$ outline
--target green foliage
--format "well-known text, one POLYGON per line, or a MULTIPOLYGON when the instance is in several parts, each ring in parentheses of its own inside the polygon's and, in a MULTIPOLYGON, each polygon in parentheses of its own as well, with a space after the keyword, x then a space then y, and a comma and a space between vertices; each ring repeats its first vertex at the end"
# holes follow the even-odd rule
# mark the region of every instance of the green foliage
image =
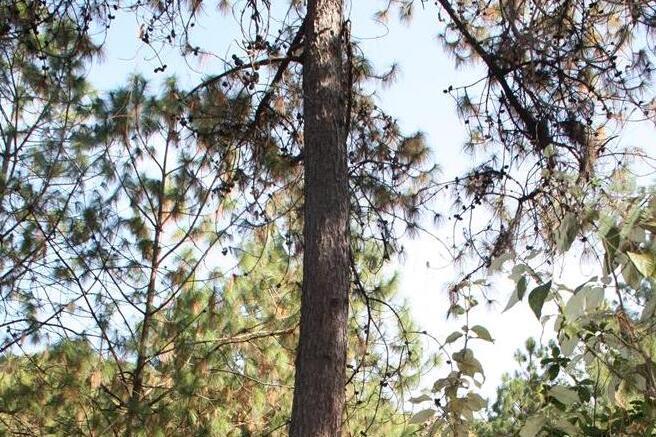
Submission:
MULTIPOLYGON (((142 429, 148 433, 204 435, 285 434, 293 389, 293 368, 298 319, 300 266, 297 259, 289 256, 282 239, 257 238, 243 248, 238 275, 221 280, 217 289, 189 285, 171 307, 159 314, 149 343, 151 352, 145 374, 146 397, 138 406, 142 429)), ((40 352, 21 357, 8 354, 0 364, 0 399, 4 430, 11 433, 45 431, 52 435, 85 434, 104 431, 121 432, 125 423, 121 420, 131 400, 121 368, 128 365, 127 361, 115 362, 107 352, 99 355, 96 345, 86 340, 65 340, 40 352)), ((346 413, 348 428, 355 435, 362 431, 375 435, 407 435, 406 417, 398 411, 394 396, 415 382, 397 372, 412 372, 421 353, 411 345, 399 345, 392 339, 388 345, 397 348, 413 347, 415 358, 401 368, 390 367, 391 358, 383 353, 380 335, 372 333, 369 348, 362 344, 358 319, 366 319, 364 305, 353 305, 350 355, 353 372, 348 388, 349 400, 346 413)), ((382 281, 380 287, 388 300, 394 296, 394 282, 382 281)), ((386 306, 374 305, 370 311, 384 313, 386 306)), ((128 352, 133 353, 138 346, 127 344, 128 352)), ((404 314, 406 329, 412 327, 404 314)))
MULTIPOLYGON (((529 305, 539 316, 546 298, 555 302, 556 313, 543 315, 542 320, 555 319, 556 340, 547 349, 539 349, 534 360, 534 342, 527 346, 529 359, 523 372, 505 378, 487 422, 479 422, 474 429, 480 435, 652 435, 656 430, 653 426, 656 415, 654 371, 656 366, 652 358, 656 347, 652 318, 654 309, 652 264, 654 260, 651 228, 655 211, 652 193, 644 192, 617 200, 618 208, 611 212, 602 212, 597 219, 601 222, 598 237, 605 251, 600 269, 606 275, 601 278, 594 277, 572 289, 549 280, 540 295, 532 301, 529 295, 529 305)), ((510 276, 522 289, 527 267, 514 266, 510 276)), ((548 269, 541 271, 531 269, 532 276, 543 282, 552 274, 548 269)), ((526 355, 520 354, 520 364, 526 355)))
POLYGON ((532 290, 529 294, 528 299, 529 305, 538 319, 540 319, 542 308, 551 288, 551 281, 540 285, 532 290))
MULTIPOLYGON (((245 2, 244 51, 221 73, 188 92, 173 78, 165 79, 159 92, 143 77, 135 75, 124 86, 98 97, 85 81, 84 69, 101 54, 87 31, 108 27, 120 5, 82 1, 14 1, 0 4, 0 291, 4 313, 0 368, 0 429, 7 433, 169 435, 222 435, 284 434, 291 400, 299 300, 303 184, 302 92, 296 47, 288 47, 301 25, 303 10, 297 1, 281 20, 271 20, 269 2, 245 2), (262 23, 278 22, 277 35, 262 23), (281 66, 269 76, 257 70, 281 66)), ((378 108, 366 81, 390 82, 395 69, 378 77, 355 41, 347 45, 351 86, 348 147, 353 282, 349 334, 346 432, 356 435, 409 435, 417 430, 460 437, 473 429, 481 435, 653 435, 656 391, 654 348, 656 202, 651 192, 639 192, 625 170, 632 151, 615 146, 613 132, 636 114, 651 116, 653 97, 649 86, 653 10, 644 2, 587 2, 461 3, 438 1, 446 15, 441 39, 459 62, 481 59, 487 73, 480 85, 448 88, 469 131, 468 147, 483 157, 464 177, 437 185, 423 135, 403 135, 395 120, 378 108), (417 233, 429 201, 449 185, 454 194, 454 223, 465 223, 462 242, 453 241, 454 261, 475 259, 480 263, 449 290, 449 316, 466 318, 465 326, 447 336, 440 348, 448 367, 428 391, 409 400, 419 409, 408 418, 403 396, 418 383, 422 368, 419 330, 413 324, 404 305, 395 301, 395 278, 380 273, 387 260, 403 250, 400 237, 417 233), (472 276, 485 270, 494 275, 511 262, 514 288, 506 310, 525 300, 539 321, 555 320, 556 342, 543 349, 528 341, 518 360, 526 369, 505 378, 485 423, 474 418, 488 403, 476 392, 485 376, 474 345, 494 341, 493 333, 468 319, 489 284, 472 276), (602 274, 574 288, 556 282, 552 267, 553 257, 580 247, 603 249, 602 274), (483 205, 491 217, 480 230, 472 229, 475 207, 483 205)), ((139 34, 145 45, 166 41, 191 57, 199 54, 191 36, 202 2, 190 2, 178 9, 164 3, 138 1, 121 5, 145 24, 139 34)), ((417 13, 412 1, 394 1, 404 22, 417 13)))
POLYGON ((17 0, 0 4, 0 271, 0 293, 3 297, 2 310, 8 322, 0 340, 4 349, 18 338, 35 334, 38 327, 34 320, 43 300, 43 287, 61 292, 61 284, 49 274, 59 259, 53 251, 62 241, 60 230, 70 216, 77 213, 73 199, 89 175, 93 155, 87 154, 89 144, 80 140, 89 118, 90 88, 84 77, 86 63, 98 56, 100 50, 72 19, 75 7, 67 4, 57 8, 50 2, 34 2, 17 0))
MULTIPOLYGON (((7 257, 20 268, 39 262, 31 271, 45 285, 41 288, 26 280, 25 293, 14 299, 20 311, 8 315, 10 328, 2 350, 8 355, 3 373, 3 431, 9 433, 46 431, 54 435, 105 433, 157 435, 243 435, 286 432, 291 402, 299 302, 302 175, 302 143, 288 131, 288 113, 258 121, 255 96, 218 83, 188 95, 171 77, 157 94, 143 77, 136 75, 120 88, 98 97, 81 85, 73 100, 56 81, 51 89, 58 92, 49 108, 66 107, 76 118, 57 150, 76 157, 70 166, 47 171, 56 175, 58 185, 72 187, 60 193, 61 207, 50 198, 44 222, 29 217, 7 224, 11 243, 34 258, 7 257), (80 351, 77 365, 59 357, 58 350, 80 351), (23 402, 15 401, 16 390, 21 390, 23 402), (51 233, 43 241, 37 236, 45 230, 51 233), (40 398, 58 408, 44 408, 40 398)), ((352 295, 346 418, 349 433, 362 434, 406 435, 409 431, 399 395, 417 382, 422 353, 412 333, 416 331, 404 305, 395 301, 396 278, 380 275, 380 267, 397 250, 394 229, 401 221, 413 225, 431 171, 420 168, 428 151, 420 135, 404 138, 393 120, 375 107, 369 97, 356 95, 353 103, 354 119, 351 148, 353 223, 353 271, 357 278, 352 295)), ((69 165, 35 146, 34 162, 20 161, 30 168, 69 165)), ((87 61, 86 54, 73 50, 69 59, 80 69, 87 61)), ((5 185, 12 197, 23 186, 5 185)), ((56 127, 52 119, 43 119, 45 130, 56 127)), ((298 91, 299 84, 291 79, 288 89, 298 91)), ((297 103, 288 105, 290 114, 299 109, 297 103)))
POLYGON ((478 421, 474 427, 476 434, 481 437, 507 435, 516 435, 528 418, 540 412, 542 403, 541 382, 539 372, 539 361, 546 356, 546 350, 542 348, 536 348, 534 340, 530 339, 526 343, 525 351, 518 351, 515 355, 515 361, 524 368, 511 375, 507 374, 503 376, 501 384, 498 388, 496 400, 491 406, 487 413, 487 419, 478 421))
MULTIPOLYGON (((446 376, 436 380, 429 392, 423 394, 410 399, 409 402, 417 405, 419 409, 411 418, 411 422, 421 425, 422 433, 429 435, 452 435, 456 436, 465 435, 475 422, 474 414, 484 409, 487 405, 488 401, 476 393, 475 389, 480 388, 485 379, 484 366, 476 356, 473 348, 476 340, 488 342, 494 342, 492 335, 487 328, 481 325, 470 326, 467 322, 461 329, 448 335, 444 343, 440 347, 440 353, 448 357, 446 363, 450 368, 450 372, 446 376), (451 348, 457 349, 454 353, 448 354, 451 348)), ((464 302, 464 306, 454 305, 450 312, 457 316, 462 315, 468 320, 469 314, 478 304, 477 300, 472 297, 471 290, 482 283, 470 282, 469 288, 470 292, 464 302)))

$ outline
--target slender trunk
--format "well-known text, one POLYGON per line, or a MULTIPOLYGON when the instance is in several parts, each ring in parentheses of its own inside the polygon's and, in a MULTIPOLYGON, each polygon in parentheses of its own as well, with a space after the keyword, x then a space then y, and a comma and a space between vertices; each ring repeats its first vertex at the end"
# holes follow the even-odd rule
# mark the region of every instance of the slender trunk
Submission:
POLYGON ((304 250, 300 337, 296 361, 295 387, 290 435, 294 437, 332 437, 340 435, 344 400, 347 338, 349 274, 348 239, 349 203, 346 140, 347 99, 349 90, 345 83, 342 0, 309 0, 306 22, 303 77, 305 164, 304 250))
POLYGON ((157 259, 159 256, 159 241, 160 231, 159 227, 156 231, 150 275, 147 289, 146 302, 141 332, 139 339, 137 354, 137 361, 133 375, 132 386, 132 391, 130 396, 126 435, 131 436, 136 428, 138 430, 138 421, 140 413, 140 404, 142 399, 144 372, 148 350, 147 346, 150 334, 152 319, 153 303, 156 287, 157 272, 158 266, 157 259))
POLYGON ((167 139, 161 171, 161 180, 159 189, 154 234, 149 280, 147 286, 145 307, 141 330, 137 348, 137 359, 132 381, 132 390, 128 407, 126 436, 131 436, 138 427, 139 415, 143 393, 144 371, 148 355, 148 345, 154 312, 154 300, 157 283, 157 274, 160 262, 161 244, 163 221, 163 210, 167 171, 167 163, 171 134, 167 139))

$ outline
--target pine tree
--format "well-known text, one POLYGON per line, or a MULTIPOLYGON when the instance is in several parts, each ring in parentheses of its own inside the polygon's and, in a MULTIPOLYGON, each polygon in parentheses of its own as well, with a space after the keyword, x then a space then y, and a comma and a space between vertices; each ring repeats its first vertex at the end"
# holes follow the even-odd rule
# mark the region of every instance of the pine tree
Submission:
POLYGON ((347 126, 350 116, 349 101, 351 92, 344 63, 344 50, 349 43, 342 12, 342 0, 312 1, 308 3, 306 22, 303 67, 304 148, 304 213, 303 292, 301 300, 301 318, 290 436, 333 436, 341 434, 346 376, 346 361, 350 271, 348 234, 349 206, 347 156, 347 126))
MULTIPOLYGON (((62 370, 52 374, 52 384, 61 386, 72 377, 66 400, 92 403, 43 415, 33 410, 22 420, 19 413, 32 408, 14 403, 12 386, 4 399, 18 420, 8 427, 15 430, 47 427, 54 433, 63 432, 60 423, 84 433, 101 429, 120 433, 169 432, 172 428, 219 433, 241 427, 250 431, 287 426, 288 411, 269 407, 284 395, 258 392, 256 401, 246 396, 243 403, 226 405, 232 419, 220 422, 216 402, 194 404, 195 397, 210 394, 209 399, 231 399, 249 379, 242 366, 257 368, 257 379, 280 372, 281 382, 292 377, 291 369, 283 369, 294 354, 294 318, 289 309, 295 300, 276 302, 275 316, 264 317, 256 296, 270 289, 253 287, 252 298, 232 297, 231 254, 240 259, 241 238, 254 232, 274 239, 288 258, 301 254, 301 215, 303 146, 295 132, 303 123, 302 117, 290 131, 288 122, 298 107, 290 103, 280 115, 267 106, 266 117, 258 115, 261 102, 248 92, 250 85, 237 76, 207 84, 191 93, 181 90, 174 79, 166 80, 163 93, 153 94, 144 78, 133 77, 127 85, 104 96, 69 102, 74 113, 85 117, 62 148, 67 154, 75 150, 77 162, 88 162, 82 186, 68 193, 72 213, 61 216, 55 237, 45 242, 53 261, 39 266, 39 274, 56 280, 31 300, 39 311, 7 341, 3 349, 18 353, 28 335, 47 352, 35 355, 26 349, 27 363, 13 356, 9 361, 33 373, 32 363, 41 360, 62 370), (232 351, 234 344, 266 343, 259 350, 232 351), (67 368, 69 357, 78 347, 86 361, 67 368), (187 407, 169 408, 166 399, 176 393, 187 407), (206 373, 233 375, 206 386, 206 373), (258 405, 251 418, 240 416, 244 403, 258 405), (271 362, 249 358, 271 348, 271 362), (275 351, 276 339, 288 338, 284 353, 275 351), (52 343, 58 347, 55 362, 48 362, 52 343), (221 318, 210 309, 224 303, 221 318), (278 309, 288 315, 278 322, 278 309)), ((376 271, 394 249, 395 240, 384 229, 397 225, 392 217, 397 208, 415 208, 421 198, 417 193, 429 180, 430 170, 420 168, 427 153, 420 137, 404 138, 393 120, 374 107, 369 98, 356 94, 352 98, 353 132, 349 147, 352 172, 349 201, 357 211, 350 224, 358 235, 347 255, 348 266, 362 278, 350 296, 359 309, 350 320, 357 345, 349 355, 348 426, 364 432, 379 426, 381 414, 394 420, 394 409, 386 399, 393 395, 392 386, 405 387, 399 376, 406 365, 417 366, 418 356, 409 354, 410 324, 394 309, 400 324, 393 337, 384 337, 378 324, 385 312, 394 310, 385 287, 366 282, 367 270, 376 271), (396 344, 393 366, 381 350, 396 344), (369 403, 379 399, 383 406, 366 415, 369 403), (403 168, 416 169, 416 174, 402 175, 403 168), (366 250, 366 262, 357 261, 366 250)), ((44 389, 28 378, 19 385, 30 394, 44 389)), ((298 78, 290 77, 287 89, 300 95, 298 78)), ((354 64, 351 74, 366 80, 366 72, 354 64)), ((52 400, 63 394, 55 389, 52 400)))
MULTIPOLYGON (((595 212, 589 205, 607 205, 618 174, 625 172, 633 160, 649 165, 638 145, 623 143, 618 132, 637 126, 652 128, 654 91, 650 81, 655 66, 649 35, 653 34, 653 7, 645 1, 489 2, 460 3, 447 0, 438 0, 435 9, 425 8, 416 13, 433 14, 438 18, 440 39, 446 51, 454 57, 456 65, 474 64, 482 70, 481 80, 470 84, 451 84, 443 90, 453 100, 470 135, 464 147, 477 155, 473 169, 450 184, 456 198, 454 220, 467 224, 468 218, 481 214, 482 205, 493 218, 479 229, 471 230, 459 243, 462 258, 479 258, 479 263, 470 271, 479 271, 501 256, 514 253, 528 255, 533 248, 556 254, 566 246, 559 232, 577 217, 577 230, 583 229, 595 212)), ((401 0, 390 2, 408 14, 418 2, 401 0)))
MULTIPOLYGON (((241 250, 239 266, 234 275, 213 282, 213 287, 191 282, 170 307, 158 314, 158 328, 149 341, 155 350, 144 372, 147 390, 138 428, 133 431, 138 435, 169 435, 182 433, 196 435, 286 434, 293 391, 295 347, 298 333, 301 259, 291 255, 283 237, 258 232, 241 250)), ((131 393, 125 388, 121 371, 128 361, 117 362, 105 351, 99 351, 91 339, 64 340, 40 352, 24 356, 8 355, 0 365, 4 383, 0 389, 2 428, 9 433, 45 431, 53 435, 123 433, 127 425, 123 419, 131 393)), ((382 319, 392 314, 386 306, 374 305, 370 308, 361 304, 354 306, 350 321, 348 363, 352 370, 347 388, 345 435, 379 435, 402 436, 412 432, 395 400, 413 381, 399 372, 417 372, 420 354, 414 345, 412 359, 399 355, 401 367, 395 369, 388 364, 395 358, 383 354, 383 345, 401 350, 408 338, 401 331, 414 329, 408 320, 396 327, 400 336, 394 340, 372 332, 365 341, 359 324, 371 310, 382 319), (366 353, 366 363, 357 362, 366 353)), ((363 284, 375 288, 377 297, 393 302, 395 286, 393 279, 362 277, 363 284)), ((137 343, 126 346, 128 355, 138 351, 137 343)), ((401 314, 406 311, 400 307, 395 310, 401 314)))
POLYGON ((2 296, 3 326, 0 349, 5 350, 30 336, 37 339, 44 327, 61 325, 59 318, 68 304, 57 305, 47 301, 48 295, 59 292, 62 285, 56 273, 57 256, 52 247, 62 241, 61 229, 69 218, 78 213, 74 198, 84 186, 95 158, 89 154, 80 138, 89 119, 90 88, 84 77, 85 64, 99 54, 99 50, 85 34, 79 32, 74 21, 67 19, 66 10, 51 11, 41 2, 16 1, 0 4, 0 152, 0 292, 2 296), (48 318, 39 318, 43 310, 48 318))

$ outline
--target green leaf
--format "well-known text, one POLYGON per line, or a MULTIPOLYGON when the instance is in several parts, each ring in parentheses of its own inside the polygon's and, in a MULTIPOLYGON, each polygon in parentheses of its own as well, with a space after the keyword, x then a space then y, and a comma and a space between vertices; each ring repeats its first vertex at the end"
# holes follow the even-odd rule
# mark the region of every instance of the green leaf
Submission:
POLYGON ((652 292, 648 299, 640 316, 640 321, 644 321, 649 319, 655 314, 656 310, 656 293, 652 292))
POLYGON ((447 407, 450 413, 457 417, 461 417, 468 421, 473 420, 473 412, 466 398, 452 398, 448 403, 447 407))
POLYGON ((516 287, 517 293, 517 299, 522 300, 527 288, 527 280, 526 276, 522 276, 518 282, 516 287))
POLYGON ((648 253, 626 252, 627 255, 638 271, 646 278, 653 277, 656 272, 656 262, 653 255, 648 253))
POLYGON ((577 390, 579 397, 580 400, 585 403, 585 402, 589 402, 591 398, 591 392, 589 388, 584 385, 578 385, 576 390, 577 390))
POLYGON ((556 244, 558 249, 562 252, 564 252, 568 250, 575 239, 579 229, 579 224, 576 215, 572 213, 568 213, 561 222, 556 232, 556 244))
POLYGON ((548 374, 549 380, 553 381, 554 380, 556 379, 560 371, 560 366, 557 364, 552 364, 548 369, 548 374))
POLYGON ((521 278, 523 274, 527 271, 528 267, 527 265, 523 264, 516 264, 512 269, 512 271, 508 278, 516 282, 517 282, 519 278, 521 278))
POLYGON ((465 309, 460 305, 455 305, 451 307, 450 306, 449 312, 450 314, 454 314, 455 316, 459 316, 464 314, 465 313, 465 309))
POLYGON ((604 260, 604 273, 607 274, 615 269, 615 257, 617 253, 620 243, 620 231, 616 226, 612 226, 602 237, 602 241, 605 249, 604 260))
POLYGON ((431 401, 432 399, 431 397, 425 394, 420 395, 422 396, 414 397, 409 399, 409 402, 414 404, 421 403, 427 401, 431 401))
POLYGON ((513 306, 519 302, 519 300, 517 294, 517 290, 515 289, 511 295, 506 306, 503 311, 503 312, 507 311, 513 307, 513 306))
POLYGON ((455 342, 458 339, 463 336, 463 333, 458 331, 455 331, 449 335, 446 339, 445 342, 448 344, 455 342))
POLYGON ((552 282, 548 281, 547 283, 540 285, 532 290, 529 295, 528 299, 529 305, 538 319, 540 319, 541 315, 542 308, 550 290, 552 282))
POLYGON ((528 418, 519 433, 520 437, 535 437, 539 432, 542 428, 546 422, 546 418, 543 414, 539 414, 528 418))
POLYGON ((617 401, 616 396, 617 391, 620 381, 618 377, 612 374, 608 383, 606 391, 606 397, 608 401, 611 405, 617 405, 617 401))
POLYGON ((467 403, 468 407, 470 407, 472 411, 479 411, 487 406, 487 400, 483 398, 479 395, 470 391, 465 398, 467 403))
POLYGON ((464 349, 460 351, 453 354, 452 357, 453 359, 458 365, 459 370, 464 374, 468 376, 474 377, 475 373, 479 373, 484 377, 484 372, 482 366, 479 361, 475 358, 472 349, 464 349))
POLYGON ((494 342, 494 340, 491 336, 488 330, 484 327, 480 325, 476 325, 470 328, 470 330, 474 332, 480 339, 491 342, 494 342))
POLYGON ((621 272, 624 279, 629 286, 635 289, 639 289, 643 276, 638 270, 633 263, 627 261, 623 263, 622 271, 621 272))
POLYGON ((572 437, 577 436, 582 434, 577 427, 570 422, 564 418, 558 418, 553 424, 554 427, 572 437))
POLYGON ((548 390, 548 394, 563 404, 567 406, 575 403, 579 401, 578 393, 574 390, 564 386, 558 385, 552 387, 548 390))
POLYGON ((411 424, 422 424, 424 423, 430 419, 435 415, 435 411, 432 409, 425 409, 420 411, 415 414, 410 418, 408 423, 411 424))
POLYGON ((561 350, 564 356, 570 356, 573 352, 579 341, 578 337, 571 335, 573 336, 564 336, 563 340, 559 342, 561 350))
POLYGON ((445 378, 441 378, 437 380, 434 384, 433 388, 433 392, 438 392, 444 388, 448 386, 452 386, 458 383, 459 375, 457 371, 453 371, 445 378))
POLYGON ((585 308, 588 313, 593 311, 600 307, 604 301, 605 295, 603 288, 599 287, 593 287, 587 291, 586 296, 585 308))
POLYGON ((585 309, 585 297, 586 295, 585 290, 588 288, 584 288, 577 293, 571 296, 564 308, 563 313, 566 319, 573 321, 583 314, 585 309))
POLYGON ((527 280, 525 276, 522 276, 517 283, 517 285, 510 298, 503 312, 507 311, 520 301, 521 301, 525 293, 527 286, 527 280))
MULTIPOLYGON (((640 392, 644 392, 645 391, 647 386, 647 382, 645 378, 637 372, 641 366, 637 367, 636 368, 636 372, 633 372, 632 382, 636 389, 640 392)), ((646 371, 649 372, 649 370, 646 371)))

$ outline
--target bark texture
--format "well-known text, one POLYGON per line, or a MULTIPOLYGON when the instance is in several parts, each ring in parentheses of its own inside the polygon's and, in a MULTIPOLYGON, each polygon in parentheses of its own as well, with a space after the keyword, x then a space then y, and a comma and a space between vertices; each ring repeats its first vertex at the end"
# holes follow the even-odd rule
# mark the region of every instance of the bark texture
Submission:
POLYGON ((295 385, 290 437, 334 437, 340 435, 344 402, 347 337, 349 276, 348 237, 349 205, 346 139, 347 100, 350 89, 345 83, 344 40, 342 33, 342 0, 309 0, 305 31, 305 47, 303 60, 305 197, 304 210, 304 250, 300 337, 296 363, 295 385))

